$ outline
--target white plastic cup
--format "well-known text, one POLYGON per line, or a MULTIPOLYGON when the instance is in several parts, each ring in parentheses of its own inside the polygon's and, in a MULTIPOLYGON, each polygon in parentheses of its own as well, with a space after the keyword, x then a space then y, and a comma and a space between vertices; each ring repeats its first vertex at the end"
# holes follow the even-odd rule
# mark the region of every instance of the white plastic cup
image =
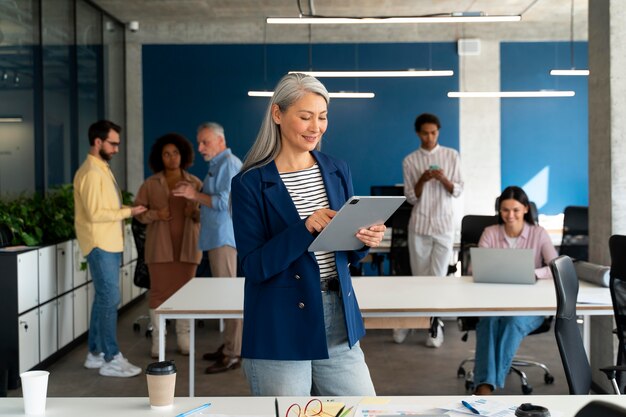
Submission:
POLYGON ((45 414, 48 381, 49 375, 49 371, 29 371, 20 374, 22 385, 24 404, 25 415, 41 415, 45 414))

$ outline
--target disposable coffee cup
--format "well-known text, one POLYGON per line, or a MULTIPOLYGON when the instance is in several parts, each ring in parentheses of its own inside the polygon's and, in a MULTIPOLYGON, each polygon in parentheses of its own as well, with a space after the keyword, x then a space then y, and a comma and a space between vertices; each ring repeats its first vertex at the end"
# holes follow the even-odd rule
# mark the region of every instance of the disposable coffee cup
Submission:
POLYGON ((152 409, 164 409, 171 408, 174 402, 174 398, 176 377, 176 367, 174 361, 162 361, 149 364, 146 369, 146 373, 148 389, 149 400, 152 409))
POLYGON ((48 381, 49 375, 49 371, 29 371, 20 374, 21 379, 25 414, 28 415, 41 415, 45 414, 48 381))

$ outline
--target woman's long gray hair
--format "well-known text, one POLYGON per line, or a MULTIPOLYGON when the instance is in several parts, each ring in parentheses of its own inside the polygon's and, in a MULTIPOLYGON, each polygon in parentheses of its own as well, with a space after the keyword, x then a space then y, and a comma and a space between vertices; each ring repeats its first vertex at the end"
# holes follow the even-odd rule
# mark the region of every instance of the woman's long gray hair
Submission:
MULTIPOLYGON (((314 77, 299 73, 285 75, 278 83, 271 98, 260 129, 255 142, 247 154, 244 162, 241 171, 245 172, 251 169, 263 166, 274 160, 281 150, 281 145, 280 126, 274 122, 272 115, 272 108, 275 103, 283 113, 295 102, 308 93, 314 93, 323 97, 328 105, 330 100, 328 92, 322 83, 314 77)), ((315 149, 319 150, 320 142, 315 149)))

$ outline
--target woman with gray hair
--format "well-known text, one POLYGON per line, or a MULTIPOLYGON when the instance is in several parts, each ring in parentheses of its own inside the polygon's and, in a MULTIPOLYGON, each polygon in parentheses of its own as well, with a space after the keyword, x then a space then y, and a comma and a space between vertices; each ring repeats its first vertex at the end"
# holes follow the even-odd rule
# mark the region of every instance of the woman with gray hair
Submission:
POLYGON ((347 265, 357 263, 366 255, 369 248, 380 244, 386 227, 382 224, 359 230, 356 236, 363 244, 363 248, 355 251, 311 252, 307 249, 318 233, 325 228, 340 207, 354 194, 350 171, 346 163, 318 151, 328 124, 328 92, 317 79, 301 74, 288 74, 281 79, 275 89, 256 140, 247 157, 240 172, 232 181, 232 209, 235 237, 245 282, 243 343, 242 352, 244 370, 253 395, 268 396, 372 396, 375 392, 359 341, 365 332, 347 265))

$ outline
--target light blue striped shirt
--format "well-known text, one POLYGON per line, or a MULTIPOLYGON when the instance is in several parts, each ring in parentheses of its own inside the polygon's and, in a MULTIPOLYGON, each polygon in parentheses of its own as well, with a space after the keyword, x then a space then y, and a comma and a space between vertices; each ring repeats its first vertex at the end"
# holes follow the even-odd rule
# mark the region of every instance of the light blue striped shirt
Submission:
POLYGON ((232 219, 229 208, 229 203, 232 178, 240 171, 242 164, 241 160, 232 154, 231 150, 228 148, 208 162, 208 173, 204 180, 202 192, 212 197, 212 207, 201 205, 201 226, 199 242, 199 248, 204 251, 227 245, 232 247, 236 247, 235 243, 232 219))

